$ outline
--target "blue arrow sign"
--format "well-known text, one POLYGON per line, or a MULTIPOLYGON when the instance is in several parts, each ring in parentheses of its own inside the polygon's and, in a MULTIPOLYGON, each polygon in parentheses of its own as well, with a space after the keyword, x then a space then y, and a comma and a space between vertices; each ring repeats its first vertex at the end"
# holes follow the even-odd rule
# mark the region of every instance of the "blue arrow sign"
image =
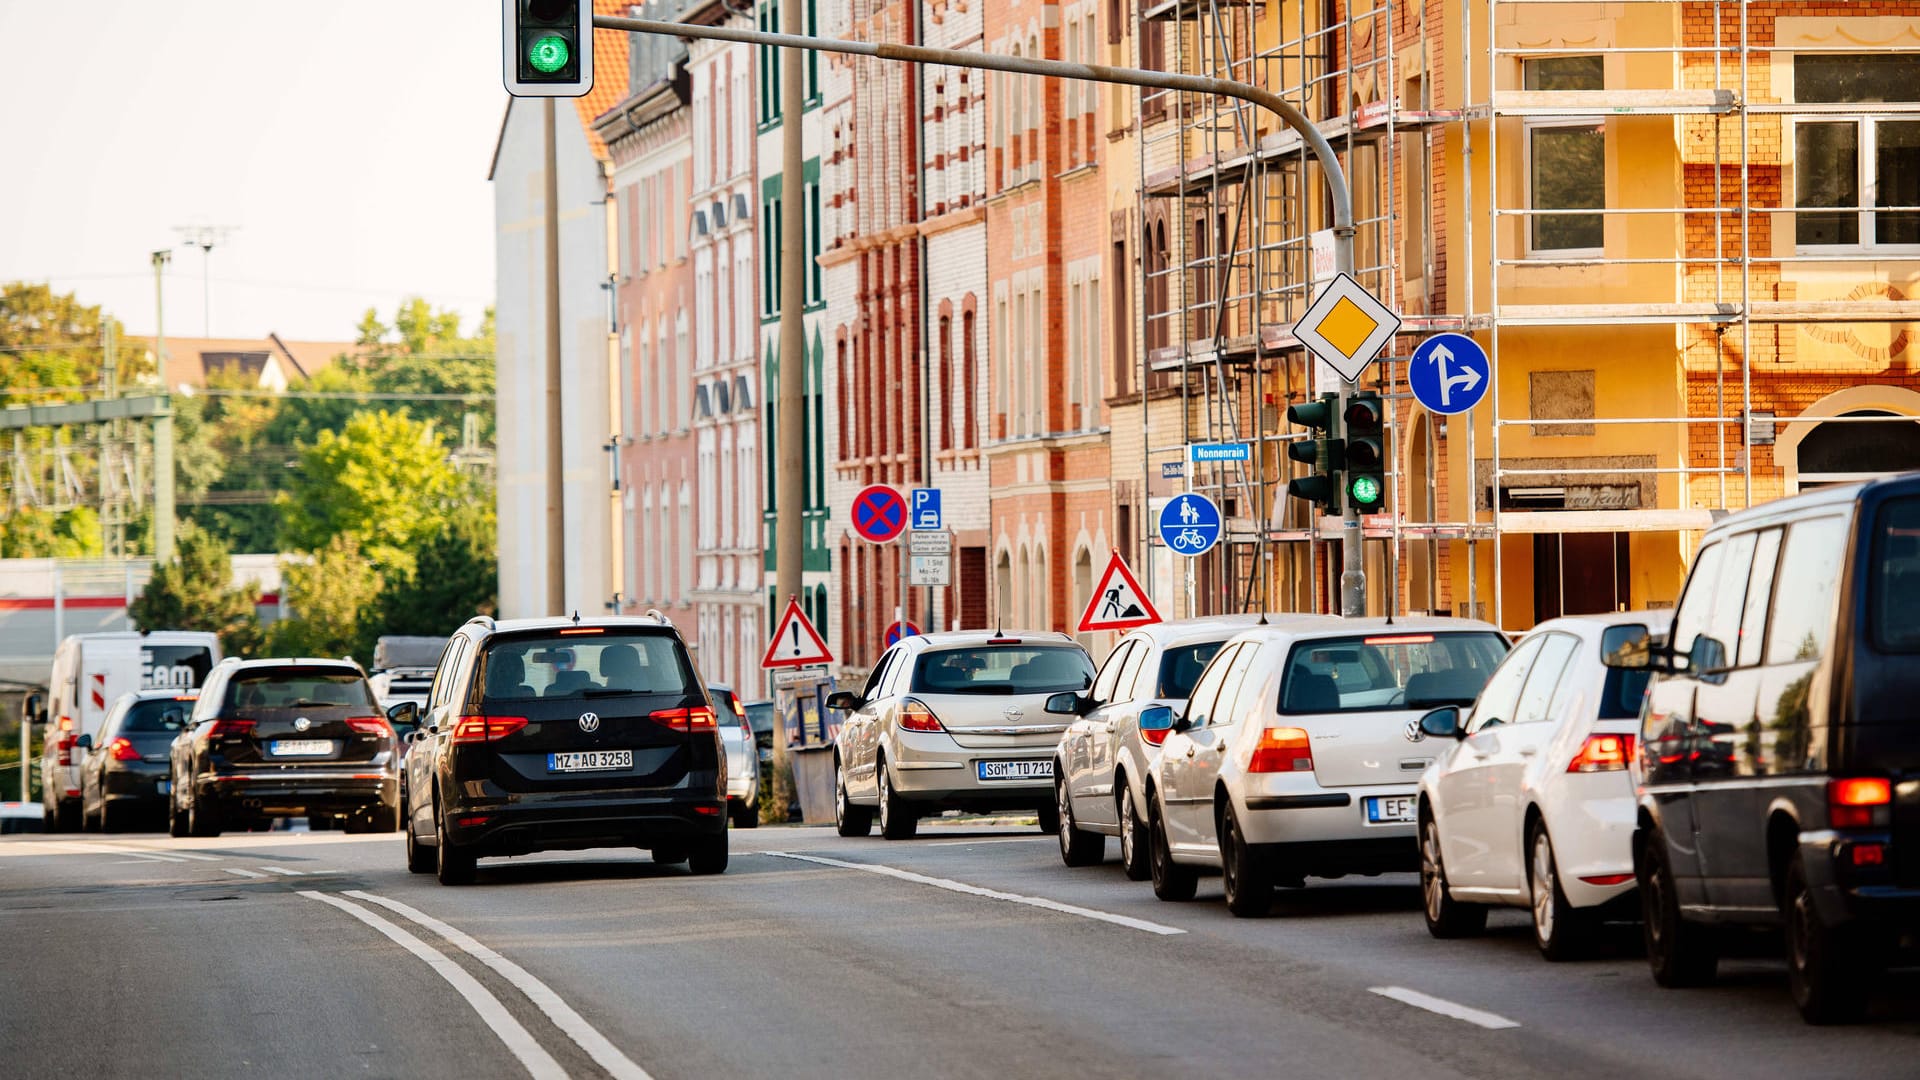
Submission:
POLYGON ((1222 516, 1214 503, 1203 495, 1188 493, 1173 497, 1163 508, 1157 521, 1160 538, 1174 553, 1190 557, 1203 554, 1217 544, 1222 534, 1222 516))
POLYGON ((1408 376, 1409 385, 1416 399, 1430 411, 1440 414, 1455 414, 1465 412, 1478 404, 1487 393, 1490 382, 1490 361, 1484 349, 1470 337, 1456 333, 1441 333, 1428 338, 1415 349, 1409 361, 1408 376))

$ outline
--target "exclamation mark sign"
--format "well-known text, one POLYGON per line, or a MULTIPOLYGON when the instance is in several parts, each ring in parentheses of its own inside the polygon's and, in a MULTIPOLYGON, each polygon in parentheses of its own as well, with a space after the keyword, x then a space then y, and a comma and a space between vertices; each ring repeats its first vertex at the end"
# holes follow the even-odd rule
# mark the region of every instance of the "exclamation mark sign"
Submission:
POLYGON ((797 657, 801 655, 802 651, 798 626, 797 623, 790 624, 791 632, 794 644, 793 655, 797 657))

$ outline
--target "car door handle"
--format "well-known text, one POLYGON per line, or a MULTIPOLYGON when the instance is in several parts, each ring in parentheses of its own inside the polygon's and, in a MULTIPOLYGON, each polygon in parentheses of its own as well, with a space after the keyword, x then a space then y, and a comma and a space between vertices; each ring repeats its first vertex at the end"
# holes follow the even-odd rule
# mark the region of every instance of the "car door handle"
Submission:
POLYGON ((1117 724, 1113 722, 1107 722, 1102 727, 1103 731, 1109 734, 1114 733, 1117 729, 1117 724))
POLYGON ((1520 756, 1530 758, 1537 755, 1537 748, 1524 748, 1518 751, 1520 756))
POLYGON ((1186 750, 1186 757, 1191 758, 1195 756, 1195 748, 1190 744, 1186 750))

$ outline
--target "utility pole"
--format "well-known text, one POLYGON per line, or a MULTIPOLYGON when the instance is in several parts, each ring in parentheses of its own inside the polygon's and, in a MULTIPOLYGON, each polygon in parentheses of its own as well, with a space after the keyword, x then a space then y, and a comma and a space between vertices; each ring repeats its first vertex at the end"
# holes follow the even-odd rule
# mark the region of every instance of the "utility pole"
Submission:
MULTIPOLYGON (((173 554, 174 534, 174 505, 171 415, 163 421, 156 419, 153 424, 154 452, 153 475, 154 488, 153 513, 153 556, 156 567, 170 560, 173 554)), ((162 249, 151 252, 151 263, 155 272, 156 307, 155 360, 164 393, 172 389, 165 385, 166 367, 166 350, 164 328, 163 280, 165 267, 171 259, 171 250, 162 249)))
MULTIPOLYGON (((1247 101, 1275 114, 1302 139, 1321 168, 1332 201, 1335 273, 1352 273, 1355 229, 1350 191, 1338 156, 1322 131, 1296 107, 1272 91, 1227 79, 912 45, 860 42, 800 35, 796 2, 784 6, 781 33, 595 15, 595 27, 684 38, 704 38, 786 49, 786 124, 798 124, 799 92, 794 59, 802 49, 872 57, 900 62, 932 64, 1225 96, 1247 101)), ((783 253, 782 358, 781 402, 787 402, 789 348, 799 349, 800 334, 797 278, 804 272, 804 256, 794 221, 787 223, 783 253)), ((1352 616, 1365 614, 1365 584, 1358 511, 1347 509, 1343 531, 1342 614, 1352 616)), ((784 593, 789 579, 797 586, 800 570, 787 567, 788 529, 795 558, 799 552, 799 515, 788 525, 787 481, 782 477, 776 549, 779 592, 784 593)), ((792 200, 800 182, 798 132, 788 131, 784 199, 792 200)), ((787 467, 788 424, 784 413, 780 417, 781 468, 787 467)), ((1343 414, 1354 384, 1342 380, 1337 407, 1343 414)), ((792 393, 796 414, 800 393, 797 371, 792 393)), ((794 454, 796 476, 800 451, 796 440, 794 454)))
POLYGON ((225 243, 234 227, 224 226, 198 225, 176 227, 175 231, 181 234, 186 245, 199 247, 203 253, 203 337, 211 338, 210 319, 210 254, 214 246, 225 243))
POLYGON ((546 403, 545 417, 547 464, 546 594, 551 615, 565 615, 565 507, 562 428, 562 411, 558 195, 555 104, 552 96, 544 99, 544 154, 546 403))
MULTIPOLYGON (((806 266, 804 162, 804 53, 790 41, 782 51, 782 151, 779 369, 778 396, 774 411, 776 434, 776 516, 775 527, 776 597, 801 597, 804 588, 805 466, 804 376, 805 372, 804 293, 806 266)), ((791 801, 791 782, 785 740, 777 729, 773 742, 774 804, 776 817, 781 821, 791 801)), ((780 7, 783 37, 800 38, 802 27, 802 6, 799 0, 789 0, 780 7)))

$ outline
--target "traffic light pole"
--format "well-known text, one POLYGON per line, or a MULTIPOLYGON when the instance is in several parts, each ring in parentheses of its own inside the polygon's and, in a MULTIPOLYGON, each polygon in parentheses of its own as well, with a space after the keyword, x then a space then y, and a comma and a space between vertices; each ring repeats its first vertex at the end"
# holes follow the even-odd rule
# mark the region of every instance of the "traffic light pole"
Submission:
MULTIPOLYGON (((895 61, 1003 71, 1018 74, 1176 90, 1240 99, 1273 112, 1303 139, 1321 168, 1332 198, 1335 273, 1352 273, 1354 228, 1350 190, 1337 155, 1327 138, 1299 109, 1271 91, 1231 80, 1148 70, 889 43, 875 43, 611 16, 594 15, 593 26, 610 30, 857 55, 895 61)), ((1351 505, 1344 510, 1342 536, 1341 614, 1348 616, 1365 614, 1366 592, 1359 514, 1351 505)), ((799 281, 805 270, 804 244, 783 244, 783 282, 799 281)), ((784 550, 780 539, 789 528, 798 536, 803 508, 781 502, 776 530, 776 554, 784 550)), ((1343 414, 1354 384, 1342 380, 1336 408, 1343 414)), ((797 175, 786 180, 788 206, 799 191, 797 175)), ((777 425, 783 432, 795 417, 777 415, 777 425)), ((798 116, 787 116, 786 123, 799 123, 798 116)))

